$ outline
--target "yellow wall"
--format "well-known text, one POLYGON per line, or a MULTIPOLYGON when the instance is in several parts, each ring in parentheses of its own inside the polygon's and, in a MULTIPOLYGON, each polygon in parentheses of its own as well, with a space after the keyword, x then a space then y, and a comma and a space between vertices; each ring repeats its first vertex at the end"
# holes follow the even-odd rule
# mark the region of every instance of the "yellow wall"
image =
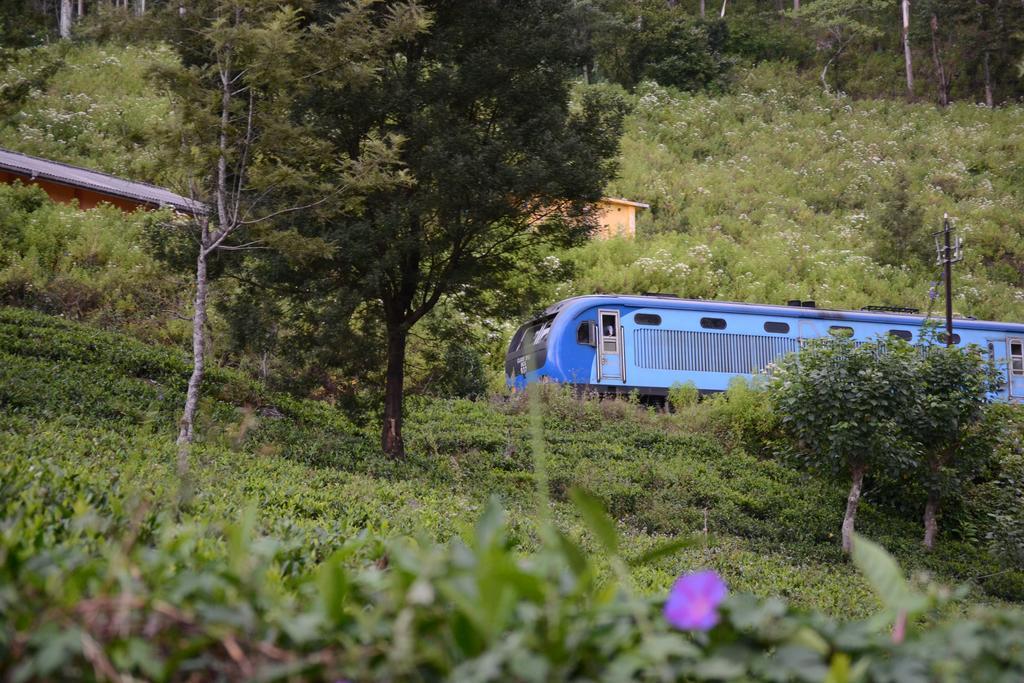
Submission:
POLYGON ((635 237, 636 231, 636 206, 606 201, 600 201, 597 205, 599 212, 599 226, 594 236, 600 239, 607 239, 618 236, 626 237, 631 239, 635 237))

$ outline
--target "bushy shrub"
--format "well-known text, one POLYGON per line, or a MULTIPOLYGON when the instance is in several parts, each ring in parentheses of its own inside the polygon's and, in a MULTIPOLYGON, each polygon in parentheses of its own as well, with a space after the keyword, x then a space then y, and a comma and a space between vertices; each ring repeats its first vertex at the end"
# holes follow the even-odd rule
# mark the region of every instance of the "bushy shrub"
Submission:
POLYGON ((699 392, 696 386, 691 380, 686 383, 675 383, 669 388, 668 397, 668 401, 672 408, 677 411, 695 405, 699 399, 699 392))
POLYGON ((630 569, 678 551, 684 542, 667 543, 639 557, 623 557, 613 524, 589 496, 581 493, 574 498, 587 528, 617 569, 612 583, 598 581, 596 562, 566 535, 547 527, 541 549, 524 557, 513 547, 500 508, 492 505, 482 514, 469 541, 455 540, 445 545, 402 538, 384 541, 365 535, 334 540, 331 554, 317 565, 290 576, 282 571, 293 546, 286 540, 255 534, 252 513, 219 532, 200 524, 182 526, 142 517, 125 526, 97 514, 83 501, 31 516, 5 516, 0 545, 0 575, 6 588, 0 607, 0 673, 18 680, 98 680, 129 676, 171 681, 230 679, 526 681, 639 680, 717 681, 848 680, 852 669, 862 681, 927 680, 953 669, 978 682, 1024 675, 1024 659, 1017 645, 1024 632, 1024 615, 1019 610, 985 611, 947 626, 919 628, 911 618, 946 600, 941 592, 919 593, 910 587, 891 558, 867 540, 858 539, 854 558, 883 600, 884 611, 869 621, 840 624, 820 615, 797 612, 779 600, 732 593, 712 574, 717 593, 704 595, 696 576, 682 578, 668 597, 640 598, 629 587, 630 569), (50 536, 51 529, 68 523, 75 533, 50 536))
POLYGON ((172 316, 181 299, 182 279, 169 273, 141 247, 141 234, 153 223, 168 219, 166 212, 139 212, 128 214, 110 206, 81 211, 74 207, 52 203, 38 187, 0 184, 0 305, 18 305, 110 326, 126 328, 166 338, 175 328, 172 316))

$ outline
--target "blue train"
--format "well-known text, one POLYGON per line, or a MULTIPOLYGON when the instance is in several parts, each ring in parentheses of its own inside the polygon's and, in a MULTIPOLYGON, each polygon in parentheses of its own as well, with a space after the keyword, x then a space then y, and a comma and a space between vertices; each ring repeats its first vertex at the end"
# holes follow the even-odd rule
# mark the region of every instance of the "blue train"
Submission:
MULTIPOLYGON (((810 302, 793 301, 786 305, 763 305, 684 299, 662 295, 590 295, 567 299, 550 306, 541 316, 521 326, 511 340, 505 363, 507 385, 518 389, 538 380, 565 383, 604 394, 622 394, 638 391, 641 396, 664 397, 673 384, 692 381, 701 392, 723 391, 735 376, 751 376, 788 353, 798 351, 803 340, 828 336, 840 331, 862 341, 889 334, 915 342, 926 319, 920 315, 888 309, 854 311, 818 309, 810 302)), ((1024 324, 954 319, 954 343, 958 345, 976 344, 987 353, 1005 375, 1005 386, 993 399, 1018 403, 1024 402, 1024 324)))

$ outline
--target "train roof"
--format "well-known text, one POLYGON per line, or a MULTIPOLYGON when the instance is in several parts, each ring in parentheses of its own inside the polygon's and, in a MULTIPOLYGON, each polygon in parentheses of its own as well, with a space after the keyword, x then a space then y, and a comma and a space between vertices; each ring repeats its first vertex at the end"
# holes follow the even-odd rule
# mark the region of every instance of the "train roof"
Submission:
MULTIPOLYGON (((574 315, 589 307, 606 303, 633 307, 765 315, 774 315, 795 318, 807 318, 854 322, 888 323, 920 326, 929 318, 923 315, 894 312, 846 310, 707 300, 687 299, 666 295, 638 295, 601 294, 574 297, 557 302, 545 310, 545 316, 567 311, 574 315)), ((1007 322, 978 320, 967 318, 954 318, 954 328, 1024 333, 1024 324, 1007 322)), ((933 320, 941 322, 940 318, 932 316, 933 320)))

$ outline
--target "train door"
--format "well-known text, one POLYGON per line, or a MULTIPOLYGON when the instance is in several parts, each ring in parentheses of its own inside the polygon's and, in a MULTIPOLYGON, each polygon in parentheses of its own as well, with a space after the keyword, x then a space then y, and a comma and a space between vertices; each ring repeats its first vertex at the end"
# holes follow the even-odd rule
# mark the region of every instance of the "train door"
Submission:
POLYGON ((619 312, 615 310, 598 310, 599 324, 599 334, 597 380, 602 381, 607 380, 625 382, 622 330, 620 325, 619 312))
POLYGON ((1009 378, 1009 396, 1016 398, 1024 398, 1024 338, 1007 338, 1007 362, 1009 378))

